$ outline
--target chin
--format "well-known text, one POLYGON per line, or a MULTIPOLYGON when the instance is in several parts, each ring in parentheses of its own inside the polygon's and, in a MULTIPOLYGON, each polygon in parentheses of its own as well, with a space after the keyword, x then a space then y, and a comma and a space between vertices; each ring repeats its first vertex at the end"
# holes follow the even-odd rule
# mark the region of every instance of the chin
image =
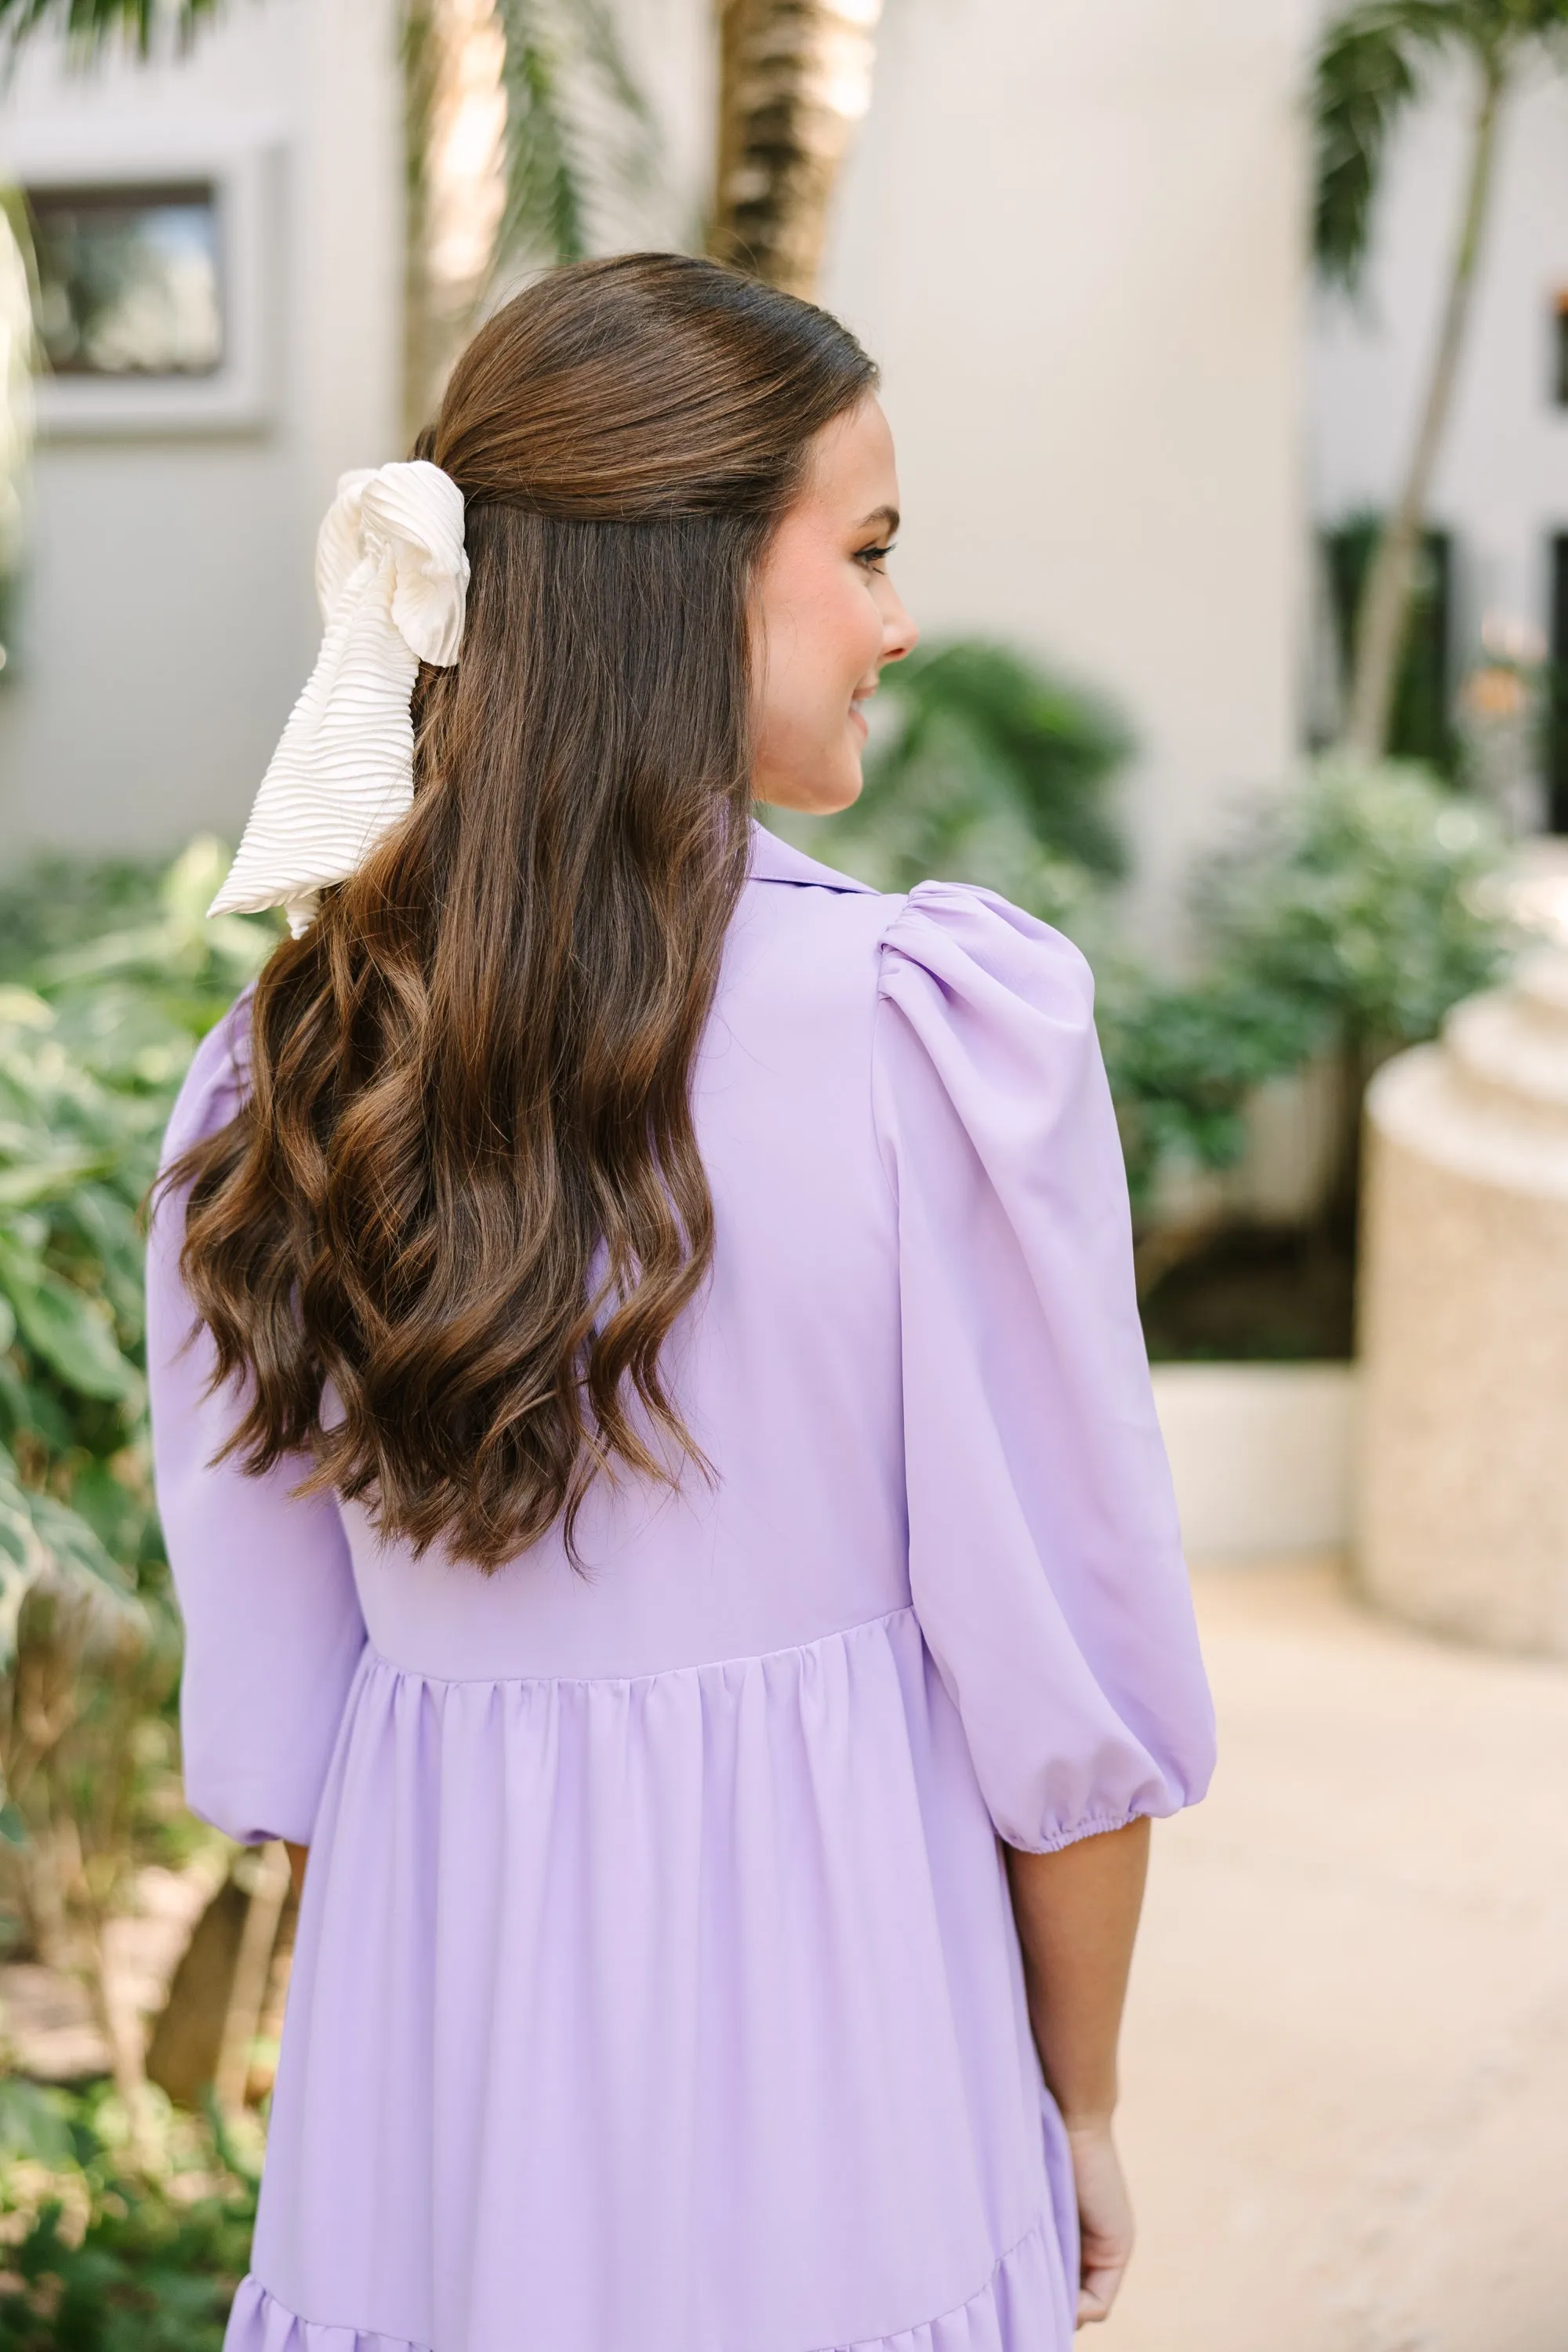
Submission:
POLYGON ((826 816, 846 811, 859 798, 864 782, 858 757, 852 754, 847 761, 830 766, 826 762, 805 774, 773 774, 762 777, 753 787, 754 797, 763 803, 812 816, 826 816))
POLYGON ((836 778, 823 790, 816 804, 817 812, 824 814, 841 813, 853 805, 859 799, 863 787, 863 777, 858 759, 848 772, 840 778, 836 778))

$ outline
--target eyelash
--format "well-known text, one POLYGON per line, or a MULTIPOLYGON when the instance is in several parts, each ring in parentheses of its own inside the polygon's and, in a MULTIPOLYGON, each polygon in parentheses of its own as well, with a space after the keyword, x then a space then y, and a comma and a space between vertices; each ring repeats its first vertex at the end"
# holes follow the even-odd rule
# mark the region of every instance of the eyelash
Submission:
POLYGON ((871 569, 879 568, 894 551, 894 542, 889 542, 864 549, 858 551, 856 560, 871 569))

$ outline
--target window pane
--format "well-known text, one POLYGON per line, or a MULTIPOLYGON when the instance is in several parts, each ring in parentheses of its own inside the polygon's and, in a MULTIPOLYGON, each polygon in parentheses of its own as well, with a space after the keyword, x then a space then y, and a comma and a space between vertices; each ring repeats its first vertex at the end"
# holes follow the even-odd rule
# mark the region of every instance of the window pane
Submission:
POLYGON ((40 338, 52 370, 62 375, 169 377, 210 374, 222 363, 224 333, 216 195, 210 182, 174 185, 104 185, 29 191, 37 254, 40 338))

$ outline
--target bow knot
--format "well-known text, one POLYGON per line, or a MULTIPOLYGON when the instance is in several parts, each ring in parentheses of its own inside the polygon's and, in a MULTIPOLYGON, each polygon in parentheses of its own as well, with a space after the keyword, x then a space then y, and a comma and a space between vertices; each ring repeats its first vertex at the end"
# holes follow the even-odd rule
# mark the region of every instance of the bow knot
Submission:
POLYGON ((209 912, 255 911, 281 903, 296 938, 310 926, 322 887, 344 879, 413 804, 412 697, 419 660, 447 667, 457 659, 462 635, 469 568, 465 550, 463 495, 448 475, 424 460, 345 473, 317 539, 316 583, 325 630, 318 660, 266 772, 233 865, 209 912))

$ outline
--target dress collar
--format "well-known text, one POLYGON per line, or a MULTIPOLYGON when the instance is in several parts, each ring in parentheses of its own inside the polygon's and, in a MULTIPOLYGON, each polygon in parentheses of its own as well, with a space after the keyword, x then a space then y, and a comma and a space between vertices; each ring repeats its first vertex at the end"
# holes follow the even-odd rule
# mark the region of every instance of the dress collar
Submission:
POLYGON ((824 887, 844 892, 870 894, 869 886, 806 856, 755 821, 752 821, 748 878, 754 881, 824 887))

